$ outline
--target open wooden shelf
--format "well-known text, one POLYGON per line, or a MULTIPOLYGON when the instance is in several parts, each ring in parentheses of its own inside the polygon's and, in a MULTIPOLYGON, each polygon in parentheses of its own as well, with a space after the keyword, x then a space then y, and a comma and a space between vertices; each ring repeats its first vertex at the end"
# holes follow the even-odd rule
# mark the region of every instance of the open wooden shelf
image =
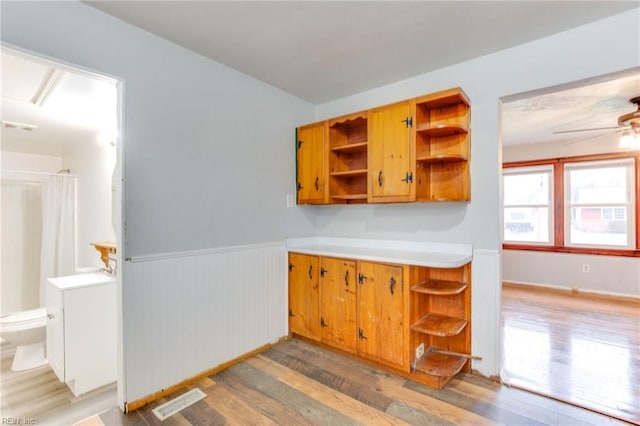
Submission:
POLYGON ((358 169, 356 170, 349 170, 337 172, 332 172, 329 174, 333 177, 353 177, 367 174, 367 169, 358 169))
POLYGON ((467 161, 466 157, 462 155, 452 154, 435 154, 437 155, 419 156, 416 160, 417 162, 426 163, 451 162, 467 161))
POLYGON ((421 358, 416 361, 416 370, 438 377, 449 377, 454 376, 460 372, 467 361, 467 358, 455 355, 444 354, 427 350, 422 358, 421 358))
POLYGON ((430 313, 411 326, 411 330, 426 334, 438 336, 455 336, 461 333, 468 323, 466 319, 457 318, 435 313, 430 313))
POLYGON ((462 282, 445 280, 429 279, 417 284, 411 287, 411 291, 421 293, 433 295, 452 295, 459 294, 467 288, 467 284, 462 282))
POLYGON ((425 123, 416 127, 416 132, 429 137, 439 137, 455 135, 460 134, 464 134, 468 133, 468 129, 460 125, 444 124, 443 123, 437 124, 431 124, 425 123))
POLYGON ((342 200, 365 200, 367 199, 367 195, 366 193, 364 194, 354 194, 336 195, 332 195, 331 198, 342 200))
POLYGON ((365 140, 364 142, 353 143, 332 147, 330 151, 336 152, 351 153, 366 152, 368 144, 365 140))

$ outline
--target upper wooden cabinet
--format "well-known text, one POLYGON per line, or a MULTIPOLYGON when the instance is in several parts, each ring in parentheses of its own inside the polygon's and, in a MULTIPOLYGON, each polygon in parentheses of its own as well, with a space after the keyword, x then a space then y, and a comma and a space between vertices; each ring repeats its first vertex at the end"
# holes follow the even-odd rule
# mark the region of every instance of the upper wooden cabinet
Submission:
POLYGON ((298 204, 375 203, 429 201, 470 201, 469 163, 470 159, 470 103, 460 87, 385 106, 328 120, 324 122, 298 128, 298 204), (315 141, 314 147, 304 151, 304 137, 315 141))
POLYGON ((416 171, 417 201, 469 201, 470 197, 469 167, 470 147, 470 112, 469 101, 461 89, 452 89, 447 91, 421 97, 415 100, 416 171))
POLYGON ((413 185, 413 177, 415 170, 412 119, 412 101, 408 101, 370 110, 369 140, 369 202, 400 202, 413 201, 415 197, 415 185, 413 185))
POLYGON ((325 123, 317 123, 305 126, 297 128, 297 199, 299 204, 320 204, 325 203, 326 195, 325 162, 325 123))
POLYGON ((368 151, 368 114, 364 112, 333 119, 328 121, 329 157, 329 173, 330 177, 329 194, 329 203, 363 203, 367 201, 367 179, 368 171, 367 167, 368 151))

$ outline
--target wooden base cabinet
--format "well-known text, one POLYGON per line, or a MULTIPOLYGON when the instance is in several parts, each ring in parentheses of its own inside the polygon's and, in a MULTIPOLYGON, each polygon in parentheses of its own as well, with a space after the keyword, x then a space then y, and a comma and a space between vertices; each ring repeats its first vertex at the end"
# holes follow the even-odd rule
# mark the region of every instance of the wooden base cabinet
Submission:
POLYGON ((470 264, 457 268, 446 269, 409 266, 410 285, 410 326, 411 370, 418 380, 431 386, 440 389, 461 371, 472 371, 469 357, 471 348, 471 311, 470 264), (424 347, 424 355, 418 358, 416 352, 419 346, 424 347))
POLYGON ((317 256, 301 254, 289 253, 289 276, 289 327, 290 331, 299 335, 315 340, 320 340, 319 290, 319 283, 318 279, 319 273, 319 262, 317 256))
POLYGON ((311 339, 381 364, 424 384, 440 389, 461 371, 471 371, 470 359, 471 343, 471 263, 457 268, 435 268, 374 262, 301 254, 289 252, 289 325, 291 333, 311 339))
POLYGON ((357 350, 357 338, 356 327, 357 323, 356 312, 356 261, 325 257, 320 257, 320 315, 321 341, 327 344, 355 354, 357 350))
POLYGON ((358 302, 358 320, 359 354, 364 357, 402 369, 406 367, 405 357, 404 326, 403 316, 404 312, 403 293, 403 266, 366 262, 358 262, 358 276, 359 282, 357 298, 358 302))

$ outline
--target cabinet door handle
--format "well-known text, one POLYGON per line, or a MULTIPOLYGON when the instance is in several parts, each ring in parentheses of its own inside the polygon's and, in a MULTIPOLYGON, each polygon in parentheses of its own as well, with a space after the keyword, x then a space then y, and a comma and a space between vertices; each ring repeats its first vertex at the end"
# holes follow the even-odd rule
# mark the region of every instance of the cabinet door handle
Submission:
POLYGON ((391 295, 394 295, 395 289, 396 281, 394 277, 391 277, 389 284, 389 288, 391 295))
POLYGON ((383 173, 380 169, 378 176, 378 183, 381 188, 383 185, 383 181, 382 177, 383 173))
POLYGON ((313 278, 312 273, 312 265, 310 265, 309 268, 308 273, 309 279, 312 279, 313 278))
POLYGON ((319 189, 319 177, 316 177, 315 180, 315 185, 314 183, 316 191, 320 190, 319 189))
POLYGON ((345 273, 345 286, 348 287, 349 285, 349 270, 346 270, 345 273))

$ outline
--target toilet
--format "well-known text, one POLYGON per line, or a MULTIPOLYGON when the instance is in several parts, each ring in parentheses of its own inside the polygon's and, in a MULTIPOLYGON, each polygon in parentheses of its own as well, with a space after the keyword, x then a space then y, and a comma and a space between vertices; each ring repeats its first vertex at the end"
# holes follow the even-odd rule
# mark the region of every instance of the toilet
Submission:
POLYGON ((23 311, 8 315, 0 318, 0 335, 3 339, 17 345, 11 371, 22 371, 42 366, 47 364, 44 345, 46 337, 46 325, 47 319, 46 308, 40 308, 36 309, 23 311))

